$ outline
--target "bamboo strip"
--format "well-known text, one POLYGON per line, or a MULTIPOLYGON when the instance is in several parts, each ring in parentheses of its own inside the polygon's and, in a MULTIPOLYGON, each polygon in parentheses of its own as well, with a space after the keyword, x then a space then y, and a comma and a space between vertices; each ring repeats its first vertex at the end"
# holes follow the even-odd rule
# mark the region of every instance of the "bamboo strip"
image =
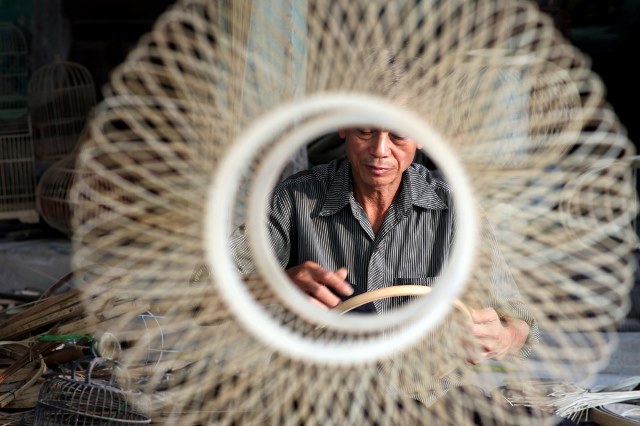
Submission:
POLYGON ((0 340, 14 340, 18 337, 31 331, 50 324, 72 317, 81 313, 84 309, 78 297, 78 290, 72 290, 70 294, 65 294, 47 299, 40 304, 34 306, 18 315, 17 318, 11 318, 0 326, 0 340))
MULTIPOLYGON (((10 376, 11 380, 7 379, 0 385, 0 392, 3 392, 3 389, 7 389, 19 382, 27 380, 32 376, 32 372, 28 370, 41 362, 37 359, 33 359, 30 363, 25 364, 25 366, 10 376), (5 387, 6 384, 9 387, 5 387)), ((0 376, 4 376, 6 368, 5 369, 0 370, 0 376)))
POLYGON ((16 389, 10 391, 0 396, 0 408, 4 407, 14 400, 18 394, 29 388, 40 378, 46 367, 41 355, 41 353, 51 347, 51 345, 39 343, 30 348, 25 343, 12 343, 4 345, 20 345, 25 346, 25 353, 21 356, 10 366, 0 374, 0 384, 8 382, 9 378, 15 379, 16 375, 23 377, 19 372, 35 360, 37 365, 28 379, 16 389))
POLYGON ((27 309, 20 313, 16 314, 0 325, 3 328, 22 319, 30 317, 34 313, 56 305, 67 299, 79 296, 80 292, 78 289, 74 289, 67 292, 44 299, 21 305, 26 307, 27 309))
POLYGON ((72 271, 63 276, 45 291, 40 296, 39 300, 43 300, 48 298, 52 296, 54 292, 61 288, 65 284, 71 281, 73 277, 77 271, 72 271))
POLYGON ((44 326, 49 325, 81 315, 84 311, 84 306, 80 305, 76 305, 45 315, 44 317, 36 318, 23 324, 18 328, 13 328, 4 334, 1 335, 0 339, 7 340, 15 339, 37 329, 44 326))
POLYGON ((38 400, 38 396, 41 387, 44 381, 40 380, 32 386, 28 388, 16 395, 15 399, 5 406, 6 409, 33 409, 36 405, 38 400))
POLYGON ((130 301, 104 309, 100 312, 89 314, 72 322, 67 323, 58 327, 53 331, 45 334, 63 334, 80 333, 91 334, 99 328, 104 328, 108 324, 117 324, 120 319, 126 315, 136 315, 150 311, 150 305, 146 303, 140 305, 138 301, 130 301))

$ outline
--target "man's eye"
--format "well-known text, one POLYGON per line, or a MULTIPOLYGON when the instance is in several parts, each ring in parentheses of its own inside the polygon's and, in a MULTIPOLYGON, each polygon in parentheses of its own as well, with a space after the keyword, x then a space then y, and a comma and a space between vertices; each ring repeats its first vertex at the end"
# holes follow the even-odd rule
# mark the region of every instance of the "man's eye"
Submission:
POLYGON ((372 135, 373 133, 374 132, 370 129, 357 129, 356 131, 359 136, 364 137, 368 137, 372 135))
POLYGON ((401 142, 407 140, 407 137, 405 136, 391 133, 390 135, 390 139, 396 142, 401 142))

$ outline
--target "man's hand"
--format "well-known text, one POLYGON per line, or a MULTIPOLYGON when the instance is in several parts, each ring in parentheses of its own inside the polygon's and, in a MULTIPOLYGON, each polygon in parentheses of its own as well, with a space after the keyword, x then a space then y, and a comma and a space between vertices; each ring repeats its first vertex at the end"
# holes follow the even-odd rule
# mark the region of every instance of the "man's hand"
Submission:
POLYGON ((482 359, 469 359, 472 364, 479 364, 483 358, 501 359, 510 354, 517 354, 526 342, 529 332, 529 325, 523 320, 516 318, 506 317, 500 318, 497 312, 492 308, 487 308, 483 309, 469 309, 473 322, 471 329, 472 333, 480 342, 482 349, 482 359))
POLYGON ((310 296, 310 301, 318 306, 331 308, 336 306, 341 300, 332 290, 341 295, 348 296, 353 295, 353 289, 350 284, 345 281, 347 274, 347 268, 341 268, 335 271, 331 271, 324 269, 315 262, 307 261, 299 265, 291 268, 285 271, 290 278, 302 291, 310 296))

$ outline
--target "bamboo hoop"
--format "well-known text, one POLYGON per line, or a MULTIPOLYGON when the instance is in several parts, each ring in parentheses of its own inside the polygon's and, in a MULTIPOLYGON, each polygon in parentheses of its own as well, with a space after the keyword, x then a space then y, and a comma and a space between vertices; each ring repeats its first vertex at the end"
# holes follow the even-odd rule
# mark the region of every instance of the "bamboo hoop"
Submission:
MULTIPOLYGON (((342 315, 368 303, 383 299, 398 297, 426 296, 432 291, 432 287, 408 284, 404 285, 391 286, 369 291, 355 296, 340 303, 332 309, 342 315)), ((452 373, 458 368, 462 361, 458 359, 453 359, 437 369, 435 376, 440 380, 452 373)), ((455 299, 453 303, 455 308, 462 312, 471 323, 473 322, 469 308, 459 300, 455 299)))
MULTIPOLYGON (((405 285, 391 286, 369 291, 355 296, 340 303, 332 309, 342 314, 347 313, 365 304, 379 300, 388 298, 408 296, 424 296, 428 294, 432 291, 432 287, 420 285, 410 285, 405 285)), ((469 309, 464 303, 456 299, 454 302, 454 306, 467 316, 471 320, 472 318, 469 309)))

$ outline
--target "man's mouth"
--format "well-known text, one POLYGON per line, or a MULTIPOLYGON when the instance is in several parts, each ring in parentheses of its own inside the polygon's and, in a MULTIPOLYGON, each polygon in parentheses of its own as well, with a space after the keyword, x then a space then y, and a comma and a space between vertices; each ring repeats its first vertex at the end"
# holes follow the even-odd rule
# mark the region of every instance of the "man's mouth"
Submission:
POLYGON ((383 174, 388 170, 387 168, 372 166, 367 166, 367 169, 372 173, 378 175, 383 174))

